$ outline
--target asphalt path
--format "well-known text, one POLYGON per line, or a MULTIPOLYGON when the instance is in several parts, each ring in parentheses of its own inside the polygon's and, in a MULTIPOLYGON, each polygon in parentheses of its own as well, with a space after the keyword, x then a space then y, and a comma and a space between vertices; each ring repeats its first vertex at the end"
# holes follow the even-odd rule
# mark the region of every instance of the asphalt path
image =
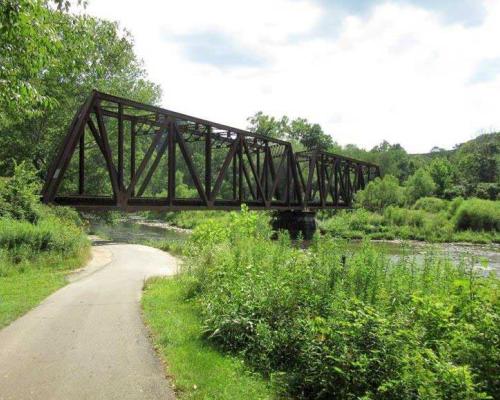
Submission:
POLYGON ((157 399, 170 400, 176 398, 165 376, 164 369, 153 349, 141 316, 140 298, 144 282, 150 276, 171 275, 177 273, 177 260, 166 253, 146 246, 103 242, 95 242, 93 248, 93 258, 85 268, 70 277, 71 283, 51 295, 38 306, 0 331, 0 400, 41 399, 45 400, 114 399, 157 399))

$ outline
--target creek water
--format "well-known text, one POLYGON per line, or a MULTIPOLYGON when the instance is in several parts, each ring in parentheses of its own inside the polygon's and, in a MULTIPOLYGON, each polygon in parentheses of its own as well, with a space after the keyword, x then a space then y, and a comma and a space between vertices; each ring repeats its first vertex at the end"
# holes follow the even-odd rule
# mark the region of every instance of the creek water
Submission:
MULTIPOLYGON (((478 268, 484 270, 486 274, 493 270, 500 277, 500 244, 494 244, 483 245, 464 243, 447 243, 429 244, 413 241, 406 242, 392 241, 371 241, 372 244, 395 260, 404 253, 416 256, 417 260, 423 260, 427 253, 436 252, 448 256, 457 263, 466 258, 468 263, 472 262, 478 268)), ((92 232, 98 235, 117 242, 130 243, 139 243, 154 240, 162 240, 183 242, 189 237, 189 231, 177 229, 160 221, 145 221, 137 218, 118 222, 112 225, 102 224, 92 224, 92 232)), ((354 240, 348 244, 349 248, 354 251, 361 246, 363 242, 354 240)))
POLYGON ((95 223, 91 223, 91 232, 102 237, 116 242, 129 243, 141 243, 153 240, 158 240, 177 241, 181 242, 186 240, 189 235, 189 231, 181 230, 169 226, 163 223, 162 226, 156 221, 151 223, 140 220, 125 220, 113 224, 95 223))

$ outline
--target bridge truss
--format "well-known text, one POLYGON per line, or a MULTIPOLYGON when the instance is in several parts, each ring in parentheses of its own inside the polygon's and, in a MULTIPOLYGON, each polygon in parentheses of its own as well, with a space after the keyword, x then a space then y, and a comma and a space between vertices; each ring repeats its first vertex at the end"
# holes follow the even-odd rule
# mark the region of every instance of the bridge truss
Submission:
POLYGON ((344 208, 351 207, 354 194, 379 174, 379 167, 373 164, 321 151, 294 152, 291 143, 141 103, 99 92, 94 90, 75 115, 68 132, 48 173, 42 194, 44 202, 73 206, 80 209, 137 211, 142 210, 239 209, 243 203, 254 209, 295 210, 310 210, 344 208))

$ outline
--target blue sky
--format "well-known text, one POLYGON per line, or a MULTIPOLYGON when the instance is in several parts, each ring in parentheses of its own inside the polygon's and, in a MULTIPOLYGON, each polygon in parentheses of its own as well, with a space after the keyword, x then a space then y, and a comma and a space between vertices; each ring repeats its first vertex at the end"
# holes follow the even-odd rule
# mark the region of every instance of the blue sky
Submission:
POLYGON ((90 0, 87 13, 117 21, 134 34, 136 51, 143 60, 151 79, 162 85, 164 107, 245 128, 247 124, 246 118, 259 110, 277 116, 304 117, 319 124, 340 144, 353 143, 368 149, 385 139, 400 143, 413 153, 427 151, 434 146, 449 148, 482 132, 500 128, 500 110, 498 104, 500 85, 500 0, 391 0, 330 1, 326 0, 255 0, 248 2, 225 0, 185 0, 181 2, 168 0, 144 0, 139 8, 133 0, 90 0))
MULTIPOLYGON (((481 24, 486 16, 486 9, 482 1, 474 0, 395 0, 390 3, 398 5, 408 5, 422 8, 436 13, 443 22, 448 23, 459 23, 468 26, 472 26, 481 24)), ((366 16, 378 6, 383 5, 387 1, 375 0, 343 0, 339 1, 325 0, 315 0, 324 10, 328 10, 326 14, 330 17, 336 14, 362 15, 366 16)))

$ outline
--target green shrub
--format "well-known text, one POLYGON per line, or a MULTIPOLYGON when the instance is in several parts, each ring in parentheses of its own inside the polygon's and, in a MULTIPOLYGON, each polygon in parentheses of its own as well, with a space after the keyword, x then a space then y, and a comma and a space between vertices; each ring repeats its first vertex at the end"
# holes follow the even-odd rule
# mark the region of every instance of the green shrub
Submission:
MULTIPOLYGON (((498 279, 480 277, 466 264, 456 267, 451 261, 430 252, 421 265, 408 255, 404 255, 397 261, 392 261, 367 243, 354 253, 349 253, 343 242, 317 236, 307 252, 291 247, 289 237, 281 235, 277 241, 269 241, 268 221, 260 215, 245 211, 240 214, 233 213, 228 223, 209 221, 196 228, 188 248, 185 272, 189 278, 189 292, 200 306, 206 339, 223 349, 243 355, 253 367, 280 380, 288 395, 306 399, 332 399, 377 398, 386 399, 433 398, 478 399, 496 395, 499 389, 495 366, 500 362, 497 340, 500 330, 497 295, 498 279)), ((445 214, 428 214, 421 210, 409 210, 412 214, 446 218, 445 214)), ((424 218, 422 230, 428 221, 424 218)))
POLYGON ((462 230, 470 229, 476 231, 500 231, 500 202, 480 199, 470 199, 462 202, 455 212, 455 224, 457 229, 462 230))
POLYGON ((35 222, 39 216, 40 209, 38 192, 40 188, 39 182, 36 176, 36 172, 23 163, 15 166, 15 171, 13 176, 0 181, 0 218, 12 218, 22 220, 27 220, 31 222, 35 222))
POLYGON ((446 210, 448 207, 448 203, 444 200, 434 197, 423 197, 418 199, 414 205, 413 209, 420 209, 432 213, 437 213, 446 210))
POLYGON ((500 200, 500 184, 496 183, 479 182, 476 187, 474 195, 479 198, 493 200, 500 200))
POLYGON ((0 275, 5 275, 12 272, 21 271, 33 265, 38 265, 41 257, 50 255, 59 258, 75 258, 83 255, 89 246, 88 240, 82 228, 82 221, 74 210, 63 207, 51 207, 40 204, 38 192, 40 186, 34 172, 23 165, 15 166, 15 175, 0 182, 0 248, 2 264, 0 275))
POLYGON ((366 234, 376 233, 383 229, 383 218, 381 215, 367 211, 363 209, 357 209, 350 211, 346 211, 342 210, 326 220, 320 221, 319 225, 320 229, 331 234, 331 235, 349 238, 362 237, 366 234))

